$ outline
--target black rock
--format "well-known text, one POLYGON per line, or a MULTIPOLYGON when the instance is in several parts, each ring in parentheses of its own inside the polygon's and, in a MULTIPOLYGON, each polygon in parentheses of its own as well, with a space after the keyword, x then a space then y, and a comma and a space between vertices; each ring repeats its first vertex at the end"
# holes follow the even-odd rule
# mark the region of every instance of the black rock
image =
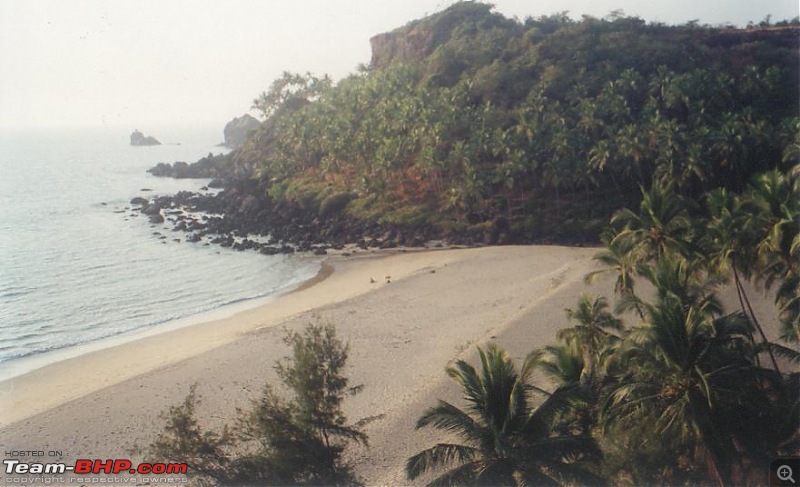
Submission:
POLYGON ((151 204, 147 204, 143 206, 141 212, 147 215, 153 215, 160 214, 161 208, 157 203, 153 203, 151 204))
POLYGON ((275 247, 269 246, 265 246, 260 249, 260 253, 266 255, 275 255, 281 252, 281 250, 275 247))

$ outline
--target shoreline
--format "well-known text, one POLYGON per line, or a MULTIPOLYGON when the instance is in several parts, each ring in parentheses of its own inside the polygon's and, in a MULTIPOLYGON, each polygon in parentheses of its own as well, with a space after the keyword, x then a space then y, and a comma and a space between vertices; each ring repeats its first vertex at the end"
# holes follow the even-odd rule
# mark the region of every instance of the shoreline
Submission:
POLYGON ((150 461, 141 452, 164 430, 163 412, 181 402, 193 386, 201 400, 195 413, 204 430, 217 430, 233 421, 239 409, 248 409, 267 383, 276 383, 275 362, 291 353, 283 339, 287 331, 301 331, 311 322, 336 325, 337 337, 349 345, 347 375, 352 385, 364 385, 362 393, 347 398, 343 406, 350 423, 363 423, 371 448, 350 447, 345 454, 366 485, 409 485, 404 473, 404 460, 437 440, 435 431, 414 431, 414 421, 438 399, 460 402, 460 392, 443 371, 449 362, 459 359, 475 362, 477 346, 496 341, 517 361, 536 348, 552 343, 558 330, 568 325, 564 309, 574 305, 581 292, 610 294, 613 278, 586 287, 582 278, 596 266, 592 258, 598 249, 549 246, 507 246, 460 249, 389 251, 330 257, 325 268, 301 290, 285 294, 268 304, 224 320, 204 323, 105 350, 1 383, 0 406, 0 444, 9 451, 35 450, 64 452, 60 460, 68 464, 80 458, 128 458, 134 461, 150 461))
POLYGON ((0 364, 0 392, 4 382, 29 373, 41 368, 57 364, 66 360, 77 359, 85 355, 137 341, 142 339, 167 333, 207 322, 227 319, 246 311, 266 305, 280 297, 297 291, 320 279, 324 266, 330 266, 325 259, 320 262, 320 267, 314 275, 290 284, 271 294, 235 300, 221 306, 189 315, 150 324, 99 339, 12 359, 0 364))
MULTIPOLYGON (((114 336, 95 342, 48 353, 19 359, 16 368, 25 370, 8 373, 0 382, 0 427, 4 427, 115 384, 195 356, 212 351, 252 331, 280 325, 280 322, 305 311, 351 298, 368 291, 384 278, 375 273, 375 282, 362 278, 366 285, 347 288, 334 286, 319 293, 314 291, 335 275, 337 270, 350 270, 355 272, 361 262, 373 262, 398 255, 415 255, 449 251, 453 249, 393 249, 346 256, 334 254, 323 260, 316 275, 277 295, 267 296, 225 306, 203 313, 175 320, 124 336, 114 336), (89 376, 93 370, 106 370, 97 380, 74 382, 74 377, 89 376), (149 356, 147 360, 140 360, 141 355, 149 356), (320 293, 329 295, 320 299, 320 293)), ((362 274, 372 267, 359 270, 362 274)))
MULTIPOLYGON (((7 451, 64 451, 60 461, 69 464, 80 458, 127 458, 133 461, 154 461, 142 453, 164 429, 164 412, 183 401, 193 386, 199 398, 195 416, 203 431, 220 431, 258 398, 266 383, 277 384, 276 362, 292 352, 283 340, 286 331, 300 332, 311 322, 334 324, 338 338, 350 346, 346 375, 352 385, 364 385, 362 392, 346 399, 342 406, 350 424, 363 423, 370 447, 353 446, 345 451, 346 458, 365 485, 421 485, 405 478, 404 462, 412 455, 443 439, 438 431, 414 429, 414 424, 421 414, 439 399, 462 405, 462 391, 446 376, 445 367, 457 359, 476 364, 476 347, 496 342, 519 364, 530 351, 555 343, 557 332, 570 325, 564 309, 573 308, 583 292, 612 298, 615 278, 610 272, 587 286, 582 278, 598 267, 593 257, 599 249, 550 246, 504 246, 452 250, 392 251, 329 257, 328 266, 302 288, 283 295, 265 305, 222 320, 204 323, 130 343, 0 383, 5 388, 0 395, 0 442, 7 451)), ((760 317, 776 312, 768 298, 753 302, 760 317)), ((724 306, 735 308, 735 297, 728 290, 721 295, 724 306)))

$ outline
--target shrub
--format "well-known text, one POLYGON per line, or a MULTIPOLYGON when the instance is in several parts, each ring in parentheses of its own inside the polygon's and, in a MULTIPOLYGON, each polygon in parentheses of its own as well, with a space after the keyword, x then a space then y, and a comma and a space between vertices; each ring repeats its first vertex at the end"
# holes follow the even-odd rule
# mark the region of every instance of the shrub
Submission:
POLYGON ((311 485, 352 485, 356 480, 341 456, 347 442, 367 443, 367 436, 356 427, 348 424, 342 410, 343 397, 360 392, 361 386, 349 387, 343 372, 348 356, 348 346, 339 340, 332 325, 309 324, 302 333, 288 332, 284 340, 292 349, 292 356, 276 363, 276 370, 283 384, 294 394, 290 401, 275 394, 273 387, 267 383, 261 396, 248 411, 239 410, 235 428, 224 427, 221 433, 202 431, 194 413, 199 400, 194 385, 182 404, 170 408, 165 415, 168 420, 164 430, 147 451, 153 458, 188 463, 190 473, 201 485, 284 484, 311 485))
POLYGON ((353 192, 341 192, 339 193, 335 193, 323 199, 320 205, 319 213, 323 218, 343 211, 347 206, 356 196, 353 192))

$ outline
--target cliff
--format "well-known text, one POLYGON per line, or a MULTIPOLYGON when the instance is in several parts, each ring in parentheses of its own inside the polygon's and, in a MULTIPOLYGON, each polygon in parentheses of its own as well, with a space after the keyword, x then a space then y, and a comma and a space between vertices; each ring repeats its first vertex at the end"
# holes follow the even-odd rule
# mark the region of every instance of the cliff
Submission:
POLYGON ((513 27, 514 22, 498 14, 491 12, 492 6, 488 4, 465 2, 460 2, 443 11, 425 18, 411 22, 404 26, 389 32, 376 35, 370 39, 372 53, 371 68, 384 68, 392 64, 399 64, 423 61, 426 57, 430 55, 441 45, 449 41, 457 32, 458 28, 468 25, 476 28, 513 27))

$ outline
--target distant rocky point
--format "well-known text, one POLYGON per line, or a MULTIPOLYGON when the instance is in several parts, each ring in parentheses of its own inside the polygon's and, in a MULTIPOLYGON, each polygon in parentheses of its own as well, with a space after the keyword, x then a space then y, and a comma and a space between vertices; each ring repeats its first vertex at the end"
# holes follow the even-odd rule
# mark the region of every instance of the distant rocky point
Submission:
POLYGON ((247 114, 242 116, 235 118, 226 124, 224 128, 224 141, 223 145, 230 148, 237 148, 243 145, 249 136, 260 127, 261 123, 255 118, 247 114))
POLYGON ((161 142, 155 138, 151 136, 145 136, 141 131, 135 130, 130 136, 130 145, 135 146, 144 146, 161 145, 161 142))
MULTIPOLYGON (((211 153, 192 164, 180 161, 170 164, 162 162, 146 171, 158 177, 187 178, 209 178, 224 179, 229 177, 232 171, 231 162, 229 158, 221 154, 217 155, 211 153)), ((215 186, 209 183, 210 188, 215 186)))

